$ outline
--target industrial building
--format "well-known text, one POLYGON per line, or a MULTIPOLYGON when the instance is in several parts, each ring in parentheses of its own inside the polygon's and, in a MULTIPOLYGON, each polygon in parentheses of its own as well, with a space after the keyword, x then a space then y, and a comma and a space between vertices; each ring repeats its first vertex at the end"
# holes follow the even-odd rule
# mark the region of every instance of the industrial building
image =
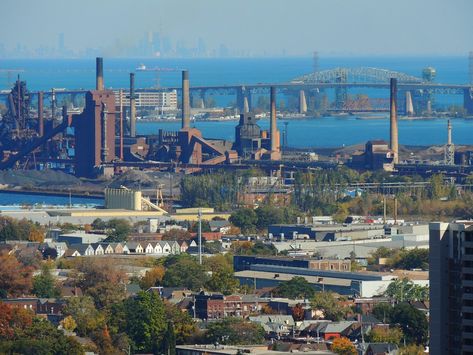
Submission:
POLYGON ((270 225, 268 228, 268 232, 273 238, 281 240, 308 240, 325 241, 348 240, 366 239, 383 236, 385 231, 384 226, 380 224, 376 225, 366 224, 342 225, 311 225, 296 224, 292 225, 270 225))
MULTIPOLYGON (((348 296, 372 297, 382 295, 390 283, 398 277, 392 274, 369 272, 349 272, 329 270, 320 270, 297 267, 253 264, 246 270, 235 272, 235 277, 240 280, 240 284, 249 286, 258 289, 268 287, 277 287, 280 283, 288 281, 297 276, 305 278, 317 291, 331 291, 348 296)), ((429 280, 413 280, 414 283, 424 286, 429 284, 429 280)))
MULTIPOLYGON (((159 109, 159 111, 175 111, 178 109, 178 105, 177 90, 163 91, 158 92, 138 91, 135 92, 135 108, 154 109, 159 109)), ((115 97, 116 102, 120 102, 120 95, 122 100, 125 104, 123 106, 129 109, 130 105, 130 101, 126 99, 130 98, 130 91, 118 90, 120 91, 114 91, 115 97)))
POLYGON ((299 257, 295 258, 289 257, 266 257, 235 255, 233 258, 233 266, 235 271, 251 270, 251 265, 270 265, 286 267, 299 267, 308 269, 321 270, 351 271, 351 260, 336 259, 321 259, 306 257, 299 257))
POLYGON ((431 223, 429 227, 430 241, 429 264, 430 294, 430 354, 434 355, 453 354, 473 354, 473 221, 458 221, 453 223, 443 223, 439 222, 431 223))

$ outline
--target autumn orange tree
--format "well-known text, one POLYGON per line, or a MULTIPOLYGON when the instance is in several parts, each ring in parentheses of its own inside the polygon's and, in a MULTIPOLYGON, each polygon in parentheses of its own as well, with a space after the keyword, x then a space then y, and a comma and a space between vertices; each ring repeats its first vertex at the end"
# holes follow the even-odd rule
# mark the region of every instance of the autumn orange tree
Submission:
POLYGON ((32 268, 23 266, 15 257, 5 252, 0 254, 0 297, 17 296, 25 295, 30 293, 32 286, 32 268))
POLYGON ((334 340, 331 347, 331 351, 339 355, 357 355, 358 353, 355 347, 350 341, 349 339, 342 337, 340 338, 334 339, 334 340))
POLYGON ((2 302, 0 302, 0 338, 5 340, 12 339, 17 331, 20 331, 32 325, 33 313, 25 309, 17 307, 13 307, 2 302))
POLYGON ((159 265, 147 271, 140 281, 140 285, 142 289, 146 290, 150 288, 161 284, 162 281, 165 273, 165 269, 163 266, 159 265))

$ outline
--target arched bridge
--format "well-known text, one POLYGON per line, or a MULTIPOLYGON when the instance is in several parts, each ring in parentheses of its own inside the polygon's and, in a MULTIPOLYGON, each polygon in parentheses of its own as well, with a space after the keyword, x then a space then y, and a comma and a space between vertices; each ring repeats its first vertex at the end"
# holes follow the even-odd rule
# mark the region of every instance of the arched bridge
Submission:
POLYGON ((301 82, 306 84, 325 83, 381 83, 385 84, 389 82, 390 78, 396 78, 399 83, 421 83, 424 81, 420 78, 403 73, 389 70, 370 67, 348 68, 342 68, 338 67, 333 69, 315 72, 304 75, 294 79, 292 82, 297 83, 301 82))

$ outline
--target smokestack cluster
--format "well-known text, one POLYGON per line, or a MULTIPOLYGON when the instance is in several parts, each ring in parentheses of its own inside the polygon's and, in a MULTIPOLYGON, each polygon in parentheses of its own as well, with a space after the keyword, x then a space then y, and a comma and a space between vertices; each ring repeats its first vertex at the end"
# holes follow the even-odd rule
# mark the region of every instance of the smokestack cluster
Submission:
POLYGON ((135 94, 135 83, 134 78, 135 74, 134 73, 130 73, 130 123, 130 136, 132 137, 136 137, 136 113, 135 94))
POLYGON ((271 152, 277 152, 278 150, 277 134, 276 107, 276 88, 272 86, 270 89, 270 132, 271 148, 271 152))
POLYGON ((189 73, 187 70, 183 70, 185 71, 182 71, 182 129, 190 128, 190 90, 189 77, 189 73))
POLYGON ((391 78, 390 81, 390 147, 393 152, 394 156, 393 162, 396 164, 399 162, 398 141, 398 137, 397 114, 397 78, 391 78))
POLYGON ((44 119, 43 108, 44 94, 41 90, 38 94, 38 132, 40 137, 42 137, 44 134, 44 119))
POLYGON ((96 90, 102 91, 103 90, 104 90, 103 68, 103 58, 99 57, 97 57, 96 60, 96 90))

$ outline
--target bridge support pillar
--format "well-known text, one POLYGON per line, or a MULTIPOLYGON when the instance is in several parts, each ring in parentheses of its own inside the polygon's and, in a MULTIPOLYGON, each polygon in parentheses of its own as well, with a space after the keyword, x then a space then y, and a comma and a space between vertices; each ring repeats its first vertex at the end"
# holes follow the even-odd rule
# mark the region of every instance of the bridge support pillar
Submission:
POLYGON ((300 114, 304 114, 307 113, 307 104, 305 92, 304 90, 300 90, 299 93, 299 112, 300 114))
POLYGON ((473 115, 473 86, 472 88, 466 89, 464 91, 464 108, 467 114, 469 115, 473 115))

